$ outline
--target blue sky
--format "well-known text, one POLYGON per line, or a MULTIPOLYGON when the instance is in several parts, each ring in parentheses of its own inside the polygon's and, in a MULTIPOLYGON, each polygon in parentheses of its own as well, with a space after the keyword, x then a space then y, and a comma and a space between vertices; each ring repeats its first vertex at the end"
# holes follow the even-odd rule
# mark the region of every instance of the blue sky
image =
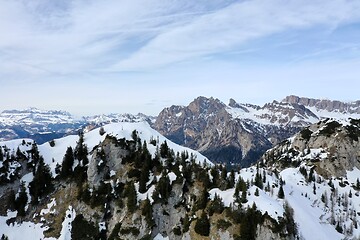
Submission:
POLYGON ((149 1, 131 0, 79 0, 75 1, 65 0, 52 1, 48 0, 0 0, 0 81, 1 87, 0 110, 33 106, 46 109, 64 109, 76 114, 89 114, 119 112, 157 114, 163 107, 173 105, 186 105, 199 95, 211 96, 227 102, 230 97, 240 102, 249 102, 259 104, 274 100, 280 100, 287 95, 294 94, 302 96, 350 101, 359 99, 360 80, 360 0, 249 0, 243 1, 221 0, 153 0, 149 1))

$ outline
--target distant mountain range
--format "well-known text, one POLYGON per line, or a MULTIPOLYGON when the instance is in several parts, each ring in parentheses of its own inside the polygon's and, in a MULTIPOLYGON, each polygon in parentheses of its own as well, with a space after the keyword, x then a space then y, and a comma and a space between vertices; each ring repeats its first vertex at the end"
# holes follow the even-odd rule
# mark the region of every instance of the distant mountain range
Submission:
POLYGON ((155 129, 174 142, 197 150, 215 162, 222 162, 247 166, 259 159, 265 151, 309 125, 317 122, 322 119, 329 118, 340 120, 351 118, 360 118, 360 101, 347 103, 339 101, 306 98, 291 95, 286 97, 281 101, 273 101, 262 106, 246 103, 239 103, 232 99, 226 104, 217 99, 202 97, 198 97, 187 106, 171 106, 162 110, 158 116, 154 117, 141 114, 136 115, 126 114, 116 114, 100 115, 76 118, 66 111, 48 111, 31 108, 23 110, 7 110, 0 113, 0 140, 7 140, 21 138, 30 138, 41 144, 52 139, 78 133, 81 130, 88 131, 94 128, 108 123, 125 122, 134 122, 147 121, 155 129))
POLYGON ((125 122, 130 122, 151 121, 151 117, 141 114, 136 115, 126 114, 117 114, 99 115, 77 118, 68 112, 62 111, 46 110, 42 110, 35 108, 30 108, 22 110, 6 110, 0 113, 0 141, 22 138, 30 138, 34 140, 39 144, 40 144, 53 139, 62 137, 67 135, 76 134, 81 130, 88 131, 98 126, 110 123, 125 122))

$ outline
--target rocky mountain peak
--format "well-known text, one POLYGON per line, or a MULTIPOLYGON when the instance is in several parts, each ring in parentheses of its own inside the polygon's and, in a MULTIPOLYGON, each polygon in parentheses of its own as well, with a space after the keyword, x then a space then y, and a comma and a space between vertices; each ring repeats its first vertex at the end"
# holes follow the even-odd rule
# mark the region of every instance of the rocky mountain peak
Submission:
POLYGON ((213 113, 225 108, 227 106, 219 100, 217 99, 211 98, 213 97, 208 98, 201 96, 197 98, 194 101, 190 103, 188 107, 191 112, 195 114, 208 114, 213 113))
POLYGON ((283 99, 282 102, 302 105, 308 107, 315 107, 315 109, 320 110, 325 110, 331 112, 336 112, 347 113, 354 114, 352 113, 360 114, 360 100, 352 102, 344 102, 336 100, 320 99, 316 99, 303 97, 299 97, 294 95, 290 95, 283 99))

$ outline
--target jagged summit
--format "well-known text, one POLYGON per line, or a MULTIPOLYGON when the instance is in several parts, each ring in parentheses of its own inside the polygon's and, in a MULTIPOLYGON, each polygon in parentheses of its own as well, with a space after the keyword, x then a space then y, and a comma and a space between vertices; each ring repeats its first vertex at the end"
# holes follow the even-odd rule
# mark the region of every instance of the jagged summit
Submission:
POLYGON ((294 104, 299 104, 308 107, 313 108, 313 107, 317 110, 325 110, 331 112, 349 113, 352 114, 360 114, 360 100, 355 101, 351 102, 344 102, 336 100, 320 99, 316 99, 303 97, 299 97, 294 95, 289 95, 291 96, 288 96, 284 99, 281 101, 284 102, 294 104))
POLYGON ((295 96, 288 96, 282 101, 273 101, 260 106, 247 103, 238 103, 234 99, 230 99, 228 105, 213 97, 207 98, 202 96, 197 98, 186 106, 172 106, 164 109, 158 116, 153 126, 163 134, 178 143, 198 150, 205 154, 213 161, 226 162, 234 162, 246 165, 257 160, 266 148, 278 143, 294 134, 301 129, 322 119, 331 118, 337 119, 360 118, 360 114, 357 114, 356 102, 350 104, 337 101, 321 100, 302 98, 295 96))

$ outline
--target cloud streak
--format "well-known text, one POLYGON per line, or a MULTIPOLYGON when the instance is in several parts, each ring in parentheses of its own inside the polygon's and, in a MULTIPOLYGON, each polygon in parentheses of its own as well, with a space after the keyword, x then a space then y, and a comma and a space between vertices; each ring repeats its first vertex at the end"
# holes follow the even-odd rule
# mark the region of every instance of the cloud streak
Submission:
POLYGON ((27 76, 43 76, 75 74, 86 72, 100 73, 149 70, 226 51, 241 51, 242 44, 277 33, 295 29, 303 29, 321 25, 332 27, 360 20, 360 2, 355 0, 307 0, 303 1, 287 0, 215 1, 165 0, 143 1, 138 0, 130 1, 47 1, 43 0, 25 1, 18 0, 10 1, 2 0, 0 6, 0 31, 4 33, 0 41, 0 75, 11 76, 15 79, 27 76), (12 75, 13 69, 17 69, 16 74, 12 75))

